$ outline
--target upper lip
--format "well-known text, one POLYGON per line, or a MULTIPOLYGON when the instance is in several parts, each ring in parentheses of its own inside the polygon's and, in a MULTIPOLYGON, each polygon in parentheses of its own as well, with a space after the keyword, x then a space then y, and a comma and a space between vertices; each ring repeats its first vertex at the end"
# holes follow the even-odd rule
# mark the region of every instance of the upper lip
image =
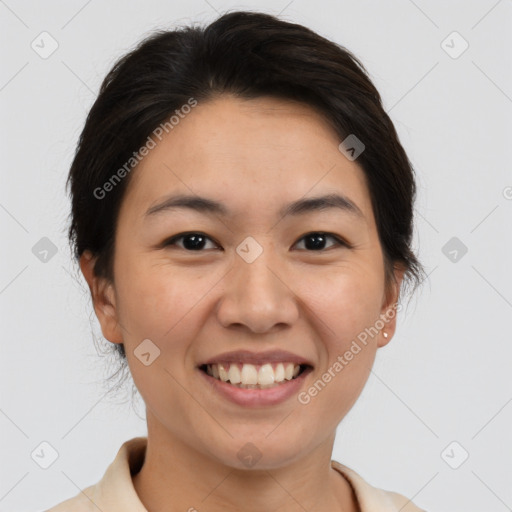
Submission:
POLYGON ((291 362, 296 364, 314 366, 311 362, 305 358, 287 351, 279 350, 273 350, 261 352, 253 352, 246 350, 225 352, 217 355, 200 364, 199 366, 211 364, 216 364, 225 362, 230 363, 240 362, 252 364, 263 364, 269 362, 291 362))

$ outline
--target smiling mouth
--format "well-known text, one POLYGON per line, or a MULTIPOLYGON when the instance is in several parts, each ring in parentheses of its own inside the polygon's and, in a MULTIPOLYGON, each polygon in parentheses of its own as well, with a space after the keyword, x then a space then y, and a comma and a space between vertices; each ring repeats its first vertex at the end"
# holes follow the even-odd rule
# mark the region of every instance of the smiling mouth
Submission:
POLYGON ((246 363, 231 363, 203 364, 198 368, 211 377, 239 388, 250 389, 265 389, 280 386, 300 376, 307 370, 313 368, 306 364, 299 364, 288 362, 268 363, 255 365, 246 363))

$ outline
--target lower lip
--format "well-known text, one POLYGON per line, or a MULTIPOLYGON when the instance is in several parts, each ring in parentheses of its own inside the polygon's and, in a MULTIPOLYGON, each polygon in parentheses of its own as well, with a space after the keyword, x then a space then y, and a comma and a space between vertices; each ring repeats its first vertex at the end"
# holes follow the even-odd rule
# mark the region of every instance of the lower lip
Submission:
POLYGON ((306 376, 312 371, 312 367, 307 367, 300 375, 290 381, 286 381, 272 388, 260 389, 250 389, 240 388, 215 378, 198 369, 199 373, 205 378, 207 383, 212 389, 231 401, 239 405, 247 407, 267 406, 280 404, 299 392, 304 383, 306 376))

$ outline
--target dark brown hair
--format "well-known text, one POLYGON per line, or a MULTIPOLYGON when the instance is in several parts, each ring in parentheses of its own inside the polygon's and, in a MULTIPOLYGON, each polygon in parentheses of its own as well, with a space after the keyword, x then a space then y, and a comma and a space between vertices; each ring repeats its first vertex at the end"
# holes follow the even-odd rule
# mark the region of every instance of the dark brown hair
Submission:
MULTIPOLYGON (((138 44, 136 48, 118 60, 103 81, 99 94, 87 117, 70 170, 67 185, 70 185, 72 205, 69 239, 76 259, 87 249, 98 257, 95 268, 95 274, 113 280, 114 239, 117 217, 126 188, 135 169, 112 187, 107 196, 99 199, 95 193, 123 166, 144 143, 156 127, 192 98, 201 104, 225 92, 244 99, 269 96, 307 103, 322 114, 342 140, 352 133, 365 144, 365 150, 356 159, 366 178, 385 261, 386 283, 391 284, 393 265, 400 265, 406 270, 403 283, 418 285, 424 272, 411 247, 413 232, 413 209, 416 190, 412 166, 399 140, 392 122, 383 108, 380 96, 360 61, 343 47, 322 37, 304 26, 284 21, 265 13, 237 11, 225 14, 206 27, 187 26, 172 30, 155 32, 138 44)), ((115 348, 125 358, 123 346, 116 343, 115 348)))

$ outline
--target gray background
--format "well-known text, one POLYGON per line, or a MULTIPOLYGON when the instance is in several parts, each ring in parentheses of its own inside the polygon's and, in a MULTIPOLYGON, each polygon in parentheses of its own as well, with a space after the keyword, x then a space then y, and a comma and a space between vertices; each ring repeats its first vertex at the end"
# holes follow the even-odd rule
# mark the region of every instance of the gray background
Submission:
MULTIPOLYGON (((362 59, 378 88, 419 177, 415 246, 430 278, 399 317, 398 332, 388 346, 378 351, 372 375, 357 403, 339 427, 333 458, 355 469, 373 485, 402 493, 429 511, 500 512, 512 509, 512 342, 509 324, 512 311, 512 174, 511 170, 512 106, 511 47, 512 1, 314 1, 300 0, 236 2, 217 0, 172 1, 32 1, 0 0, 1 68, 0 73, 1 149, 0 227, 1 231, 0 300, 2 327, 0 419, 0 511, 38 511, 60 502, 99 480, 124 440, 146 433, 142 401, 133 409, 106 395, 105 377, 113 371, 96 352, 90 329, 100 335, 84 281, 76 276, 66 240, 68 202, 63 187, 79 133, 104 75, 116 60, 152 30, 194 21, 207 23, 229 8, 260 9, 305 25, 347 47, 362 59), (42 469, 30 455, 46 440, 60 455, 48 469, 42 469), (47 31, 59 46, 53 54, 44 59, 30 45, 41 44, 42 31, 47 31), (58 252, 44 255, 46 236, 58 252), (461 243, 468 249, 462 257, 461 243)), ((44 48, 50 50, 51 39, 45 39, 44 48)))

